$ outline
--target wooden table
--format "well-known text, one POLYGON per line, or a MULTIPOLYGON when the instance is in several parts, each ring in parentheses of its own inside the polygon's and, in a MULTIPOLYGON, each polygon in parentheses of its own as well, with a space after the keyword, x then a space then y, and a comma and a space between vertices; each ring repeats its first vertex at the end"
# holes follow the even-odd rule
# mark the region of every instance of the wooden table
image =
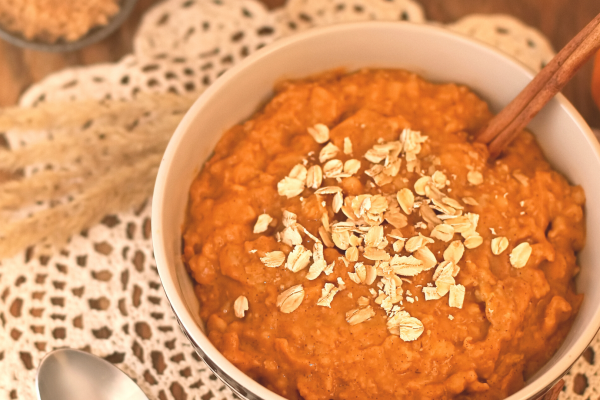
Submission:
MULTIPOLYGON (((157 0, 139 0, 135 10, 127 22, 116 32, 103 41, 76 52, 57 54, 40 52, 18 48, 0 40, 0 106, 13 105, 24 89, 53 72, 69 66, 90 64, 117 60, 132 50, 132 39, 143 12, 157 2, 157 0)), ((427 19, 446 23, 454 21, 468 14, 477 13, 503 13, 513 15, 529 25, 537 28, 550 39, 555 49, 561 48, 600 11, 600 1, 596 0, 417 0, 423 5, 427 19)), ((593 103, 590 91, 591 70, 592 66, 590 61, 562 91, 581 113, 591 126, 600 127, 600 112, 593 103)), ((286 0, 260 0, 271 8, 281 6, 286 0)))

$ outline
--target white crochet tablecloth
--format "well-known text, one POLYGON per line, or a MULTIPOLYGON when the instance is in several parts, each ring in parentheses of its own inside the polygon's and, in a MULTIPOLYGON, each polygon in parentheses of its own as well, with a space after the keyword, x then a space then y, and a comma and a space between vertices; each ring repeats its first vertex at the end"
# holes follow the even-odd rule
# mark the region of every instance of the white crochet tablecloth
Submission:
MULTIPOLYGON (((106 217, 102 223, 73 238, 64 250, 52 256, 44 256, 34 247, 24 254, 0 262, 0 399, 34 399, 34 377, 39 360, 49 351, 62 347, 85 349, 114 363, 134 379, 151 399, 233 399, 233 394, 209 370, 197 356, 179 329, 161 287, 153 258, 150 234, 150 200, 136 210, 106 217)), ((285 8, 269 12, 255 0, 166 0, 147 13, 135 39, 134 52, 117 63, 70 69, 54 74, 28 90, 21 99, 23 106, 58 99, 95 98, 127 98, 140 91, 173 91, 181 93, 205 88, 225 70, 259 48, 280 38, 315 26, 361 20, 405 20, 417 23, 426 23, 421 6, 413 0, 290 0, 285 8)), ((553 51, 547 40, 536 31, 509 17, 473 15, 446 27, 496 45, 536 71, 553 56, 553 51)), ((561 399, 579 399, 598 398, 600 387, 593 355, 600 343, 597 338, 590 349, 573 367, 561 399), (578 381, 579 391, 588 384, 582 395, 575 394, 573 381, 578 381)), ((8 135, 13 145, 18 145, 16 137, 8 135)))

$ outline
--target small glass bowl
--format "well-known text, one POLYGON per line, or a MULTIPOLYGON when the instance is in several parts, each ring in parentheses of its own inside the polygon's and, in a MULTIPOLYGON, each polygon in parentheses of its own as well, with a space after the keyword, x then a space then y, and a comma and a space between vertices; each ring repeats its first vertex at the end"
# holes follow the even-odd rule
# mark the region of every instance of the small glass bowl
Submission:
POLYGON ((83 36, 77 40, 68 42, 61 39, 55 43, 47 43, 36 40, 28 40, 18 33, 7 31, 0 24, 0 38, 16 46, 24 48, 28 48, 40 51, 51 52, 66 52, 75 51, 102 40, 116 30, 128 17, 138 0, 121 0, 120 9, 110 20, 106 25, 92 28, 83 36))

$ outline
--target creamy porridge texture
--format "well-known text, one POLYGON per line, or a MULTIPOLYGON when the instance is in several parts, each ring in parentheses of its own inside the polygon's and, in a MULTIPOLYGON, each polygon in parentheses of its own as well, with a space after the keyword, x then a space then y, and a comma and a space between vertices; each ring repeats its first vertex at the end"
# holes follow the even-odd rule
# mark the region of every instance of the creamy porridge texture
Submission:
POLYGON ((583 298, 575 292, 573 279, 578 271, 576 253, 584 245, 583 189, 571 185, 547 163, 532 135, 524 131, 500 159, 489 163, 485 146, 471 142, 472 135, 492 117, 485 103, 463 85, 430 83, 411 73, 399 70, 363 70, 350 74, 334 71, 307 80, 281 82, 273 99, 251 119, 227 131, 191 187, 187 222, 184 231, 184 260, 195 281, 209 338, 231 362, 263 385, 289 399, 438 399, 451 398, 500 399, 514 392, 551 357, 566 336, 583 298))

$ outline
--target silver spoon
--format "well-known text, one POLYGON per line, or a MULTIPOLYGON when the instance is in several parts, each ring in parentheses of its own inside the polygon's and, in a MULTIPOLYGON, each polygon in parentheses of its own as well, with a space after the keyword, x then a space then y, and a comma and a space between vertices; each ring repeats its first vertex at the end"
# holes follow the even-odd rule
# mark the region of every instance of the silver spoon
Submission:
POLYGON ((127 375, 107 361, 86 352, 70 349, 60 349, 48 353, 39 365, 35 383, 38 400, 148 400, 147 396, 141 390, 127 375))

